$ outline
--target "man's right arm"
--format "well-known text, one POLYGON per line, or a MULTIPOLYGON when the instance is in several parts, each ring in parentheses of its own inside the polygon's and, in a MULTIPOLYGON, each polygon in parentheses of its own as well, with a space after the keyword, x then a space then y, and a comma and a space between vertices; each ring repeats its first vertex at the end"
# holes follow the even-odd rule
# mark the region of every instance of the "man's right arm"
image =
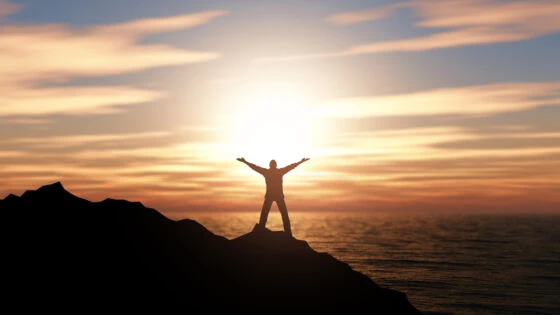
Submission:
POLYGON ((265 169, 261 167, 247 161, 243 158, 237 158, 237 160, 242 162, 248 166, 255 171, 259 173, 264 175, 264 173, 265 169))

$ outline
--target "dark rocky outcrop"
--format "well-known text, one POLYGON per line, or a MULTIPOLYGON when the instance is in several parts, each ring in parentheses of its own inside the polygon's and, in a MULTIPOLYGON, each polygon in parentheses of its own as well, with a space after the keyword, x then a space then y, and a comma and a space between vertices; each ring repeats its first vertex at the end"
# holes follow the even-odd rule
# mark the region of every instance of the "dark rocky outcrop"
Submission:
POLYGON ((403 293, 378 286, 369 278, 328 254, 314 251, 305 241, 292 238, 284 233, 257 228, 240 237, 231 240, 214 234, 194 220, 170 220, 156 210, 144 207, 141 203, 109 199, 99 202, 91 202, 67 192, 59 182, 25 193, 20 197, 10 195, 0 202, 0 219, 2 254, 2 303, 4 308, 14 307, 18 311, 69 311, 76 313, 94 310, 110 312, 115 311, 142 311, 194 313, 226 312, 245 313, 420 314, 408 301, 403 293))

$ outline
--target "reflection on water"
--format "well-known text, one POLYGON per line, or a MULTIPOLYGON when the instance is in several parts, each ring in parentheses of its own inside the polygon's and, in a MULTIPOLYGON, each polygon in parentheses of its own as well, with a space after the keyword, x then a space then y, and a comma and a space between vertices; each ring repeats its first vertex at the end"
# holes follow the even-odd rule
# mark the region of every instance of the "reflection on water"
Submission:
MULTIPOLYGON (((315 251, 328 253, 368 276, 379 285, 406 292, 413 305, 421 310, 459 314, 560 314, 560 216, 512 215, 448 215, 368 214, 314 213, 290 213, 294 238, 307 241, 315 251)), ((182 216, 198 221, 214 233, 232 239, 251 231, 261 213, 187 213, 182 216)), ((270 230, 282 230, 282 222, 278 211, 271 211, 267 225, 270 230)))

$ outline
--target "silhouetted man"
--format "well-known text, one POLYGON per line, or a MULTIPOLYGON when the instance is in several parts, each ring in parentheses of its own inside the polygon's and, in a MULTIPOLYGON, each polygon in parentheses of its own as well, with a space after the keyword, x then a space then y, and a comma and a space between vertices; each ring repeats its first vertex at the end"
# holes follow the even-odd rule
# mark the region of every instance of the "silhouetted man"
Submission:
POLYGON ((249 166, 252 169, 261 174, 265 177, 266 185, 266 192, 265 199, 263 204, 259 222, 260 229, 265 227, 269 212, 273 202, 276 202, 281 214, 285 232, 291 236, 292 235, 291 228, 283 193, 283 175, 284 175, 302 163, 309 160, 309 158, 302 158, 302 160, 282 168, 277 168, 277 164, 275 160, 271 160, 269 164, 269 169, 261 167, 247 161, 243 158, 238 158, 237 160, 242 162, 249 166))

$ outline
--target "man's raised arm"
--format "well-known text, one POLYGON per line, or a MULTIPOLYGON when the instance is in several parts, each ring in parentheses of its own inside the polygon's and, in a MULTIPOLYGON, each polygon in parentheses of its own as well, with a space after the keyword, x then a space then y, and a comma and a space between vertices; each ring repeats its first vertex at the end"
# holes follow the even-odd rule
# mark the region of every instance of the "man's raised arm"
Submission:
POLYGON ((238 161, 242 162, 248 166, 255 171, 261 174, 264 174, 265 169, 261 167, 247 161, 242 157, 241 158, 237 158, 238 161))
POLYGON ((281 170, 282 170, 284 174, 292 170, 304 162, 309 160, 309 158, 302 158, 299 162, 293 163, 287 166, 282 168, 281 170))

